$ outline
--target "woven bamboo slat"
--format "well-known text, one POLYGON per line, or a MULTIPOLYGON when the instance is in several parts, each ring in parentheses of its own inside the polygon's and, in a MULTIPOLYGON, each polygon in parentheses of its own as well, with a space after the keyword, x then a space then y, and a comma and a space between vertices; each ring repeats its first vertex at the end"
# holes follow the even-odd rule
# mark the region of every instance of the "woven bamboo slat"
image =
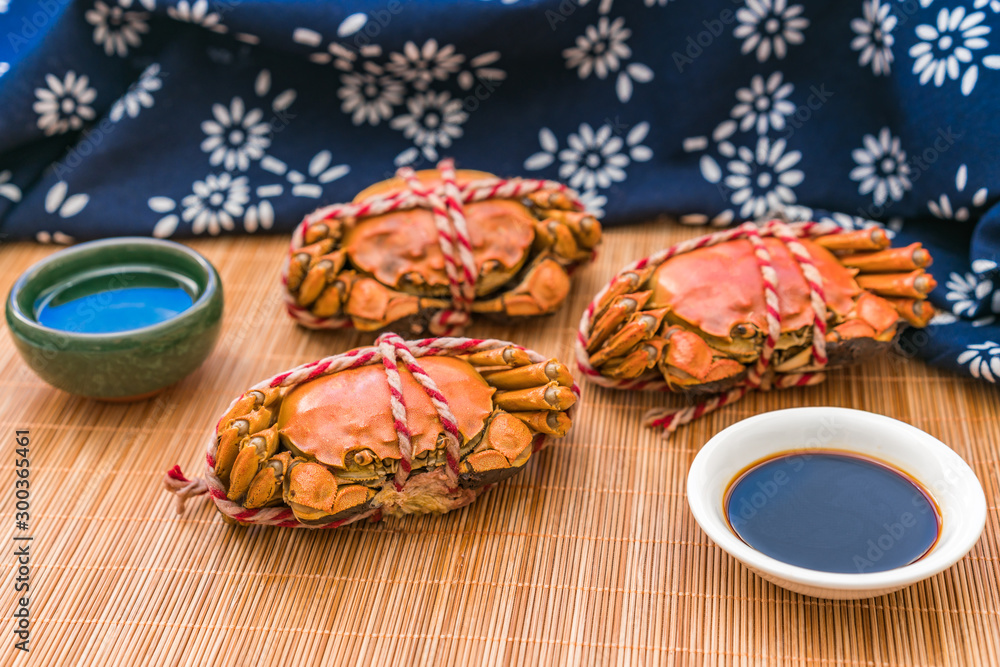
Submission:
MULTIPOLYGON (((7 333, 0 336, 0 433, 6 442, 0 496, 0 611, 9 618, 14 606, 14 429, 28 428, 32 438, 32 651, 16 652, 10 631, 0 634, 0 664, 64 665, 445 664, 581 664, 1000 665, 1000 394, 995 387, 896 356, 834 373, 820 386, 750 396, 679 430, 669 441, 639 425, 644 411, 679 398, 608 390, 586 384, 572 433, 543 451, 525 472, 497 486, 467 508, 448 514, 318 531, 227 527, 209 503, 195 502, 179 517, 161 484, 162 472, 177 462, 188 472, 201 471, 207 435, 230 401, 254 382, 295 365, 373 341, 369 334, 305 331, 284 315, 277 277, 288 237, 199 240, 189 244, 209 257, 223 276, 227 309, 219 345, 201 369, 155 398, 135 404, 100 403, 71 396, 45 385, 22 363, 7 333), (870 600, 834 602, 802 597, 766 583, 709 542, 688 513, 684 493, 687 469, 698 448, 717 430, 762 410, 828 404, 869 410, 907 421, 948 443, 970 463, 984 485, 989 510, 985 535, 964 560, 938 576, 894 594, 870 600)), ((569 363, 580 311, 615 270, 635 259, 704 231, 653 223, 609 232, 596 263, 576 272, 571 297, 557 315, 514 327, 477 321, 466 335, 510 339, 569 363)), ((5 296, 17 275, 55 249, 26 243, 0 247, 0 288, 5 296)))

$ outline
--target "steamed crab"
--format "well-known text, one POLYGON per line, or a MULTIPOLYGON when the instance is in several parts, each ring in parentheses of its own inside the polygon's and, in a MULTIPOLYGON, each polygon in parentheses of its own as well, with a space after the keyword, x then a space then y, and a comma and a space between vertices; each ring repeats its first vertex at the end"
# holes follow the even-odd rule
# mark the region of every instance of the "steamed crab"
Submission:
POLYGON ((372 215, 338 217, 335 212, 345 208, 327 207, 306 218, 296 234, 284 274, 290 313, 308 327, 352 326, 362 330, 378 330, 403 320, 414 332, 434 327, 433 315, 462 305, 463 315, 478 314, 511 317, 537 316, 554 312, 566 298, 570 284, 568 270, 590 259, 602 235, 598 220, 584 211, 572 192, 558 184, 541 181, 503 181, 486 172, 450 169, 415 172, 409 179, 397 177, 375 184, 358 194, 353 204, 404 200, 416 191, 459 202, 471 247, 459 248, 456 228, 443 229, 433 212, 417 203, 372 215), (536 184, 515 198, 493 197, 495 183, 536 184), (455 270, 448 263, 464 255, 466 261, 455 270), (455 241, 455 258, 444 252, 455 241))
POLYGON ((419 366, 433 381, 452 411, 460 437, 457 461, 449 461, 448 435, 431 397, 408 370, 399 368, 410 453, 409 462, 401 451, 398 416, 394 416, 387 377, 382 365, 362 365, 309 379, 293 387, 254 388, 241 396, 219 422, 213 472, 223 485, 227 498, 247 508, 289 507, 299 522, 312 525, 345 523, 367 516, 449 511, 472 501, 485 487, 509 477, 522 469, 545 436, 563 437, 571 424, 566 411, 577 401, 569 371, 556 359, 533 362, 525 350, 510 345, 457 356, 428 356, 419 359, 419 366), (457 477, 449 480, 444 467, 452 464, 457 477), (399 484, 401 468, 405 469, 405 484, 399 484))
MULTIPOLYGON (((580 362, 588 371, 620 386, 643 381, 663 382, 669 390, 693 395, 722 392, 742 383, 760 358, 769 332, 768 309, 761 269, 750 240, 740 238, 713 244, 690 242, 694 249, 618 274, 594 305, 583 340, 580 362)), ((825 330, 825 350, 830 366, 844 365, 890 346, 901 324, 924 327, 935 312, 925 298, 937 283, 925 270, 932 262, 930 254, 918 244, 892 249, 884 230, 875 228, 845 233, 822 233, 798 240, 818 273, 826 317, 817 330, 815 304, 803 267, 780 238, 762 238, 776 278, 780 334, 774 342, 769 371, 777 375, 818 372, 814 347, 816 331, 825 330)))

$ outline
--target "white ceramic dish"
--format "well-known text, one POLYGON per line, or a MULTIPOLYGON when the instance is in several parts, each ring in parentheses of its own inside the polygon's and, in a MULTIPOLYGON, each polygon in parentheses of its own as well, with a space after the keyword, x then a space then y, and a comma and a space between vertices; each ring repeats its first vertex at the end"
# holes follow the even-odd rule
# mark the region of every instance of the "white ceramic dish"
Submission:
POLYGON ((864 411, 830 407, 811 407, 775 411, 748 418, 718 433, 701 449, 690 468, 687 486, 688 503, 697 522, 716 544, 766 579, 792 591, 821 598, 840 599, 868 598, 892 592, 945 570, 963 557, 974 546, 985 526, 986 504, 983 490, 973 471, 958 454, 936 438, 903 422, 864 411), (733 533, 726 521, 723 503, 728 484, 747 466, 776 453, 805 449, 832 449, 862 453, 888 463, 913 476, 935 498, 942 515, 942 531, 936 544, 922 559, 905 566, 881 572, 850 574, 823 572, 790 565, 756 551, 733 533))

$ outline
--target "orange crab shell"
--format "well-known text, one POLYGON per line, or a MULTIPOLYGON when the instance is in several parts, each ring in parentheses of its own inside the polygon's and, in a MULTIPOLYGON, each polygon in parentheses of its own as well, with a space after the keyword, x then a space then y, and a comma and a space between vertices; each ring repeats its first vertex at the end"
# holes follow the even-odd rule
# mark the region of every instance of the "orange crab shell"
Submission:
MULTIPOLYGON (((446 288, 448 284, 445 262, 433 213, 425 209, 409 209, 365 218, 345 232, 344 247, 353 264, 375 277, 379 282, 398 289, 404 276, 419 276, 427 288, 446 288)), ((486 200, 465 205, 464 210, 478 276, 483 276, 484 263, 497 262, 505 273, 514 272, 522 266, 535 239, 535 221, 529 210, 521 202, 510 200, 486 200)), ((396 177, 370 186, 354 197, 355 204, 375 195, 393 195, 408 187, 403 179, 396 177)), ((475 180, 494 178, 490 173, 460 169, 456 174, 456 183, 460 186, 475 180)), ((436 169, 416 173, 418 180, 429 187, 441 186, 441 175, 436 169)))
MULTIPOLYGON (((662 264, 655 272, 653 292, 648 308, 670 307, 675 314, 708 334, 722 338, 729 338, 734 325, 748 323, 767 331, 766 310, 763 279, 754 258, 753 246, 747 240, 738 240, 699 249, 673 257, 662 264)), ((780 288, 778 296, 783 332, 795 331, 812 323, 813 315, 808 284, 791 253, 781 240, 766 237, 763 242, 770 255, 780 288)), ((822 276, 827 306, 842 317, 851 311, 855 297, 862 291, 853 278, 855 271, 846 268, 826 249, 806 239, 800 239, 822 276)))
MULTIPOLYGON (((278 432, 303 454, 329 466, 344 468, 346 458, 353 452, 369 448, 380 460, 400 460, 398 436, 390 405, 390 391, 381 365, 368 365, 325 376, 299 386, 287 395, 281 405, 277 422, 278 432)), ((460 432, 466 440, 483 430, 486 419, 493 410, 491 398, 495 392, 467 362, 451 357, 427 357, 420 360, 421 366, 434 381, 447 400, 456 418, 460 432)), ((437 447, 437 435, 442 429, 431 400, 409 372, 399 368, 414 458, 437 447)))

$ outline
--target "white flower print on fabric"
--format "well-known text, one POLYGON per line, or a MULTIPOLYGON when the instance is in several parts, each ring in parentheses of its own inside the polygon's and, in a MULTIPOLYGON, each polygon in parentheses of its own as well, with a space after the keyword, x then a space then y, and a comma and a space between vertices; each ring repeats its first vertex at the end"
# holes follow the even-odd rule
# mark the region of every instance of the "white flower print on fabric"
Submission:
POLYGON ((12 176, 11 170, 0 171, 0 197, 4 197, 12 202, 19 202, 22 196, 20 188, 11 182, 12 176))
POLYGON ((788 5, 787 0, 746 0, 746 6, 737 10, 736 17, 739 24, 733 33, 736 38, 744 40, 740 51, 744 54, 754 52, 758 62, 766 62, 773 54, 776 59, 783 59, 787 53, 789 44, 794 45, 801 44, 804 40, 803 32, 810 24, 809 20, 802 16, 803 5, 788 5))
POLYGON ((902 229, 902 218, 894 218, 889 220, 888 224, 866 218, 856 216, 841 212, 832 212, 827 215, 818 217, 816 221, 821 223, 830 222, 836 224, 846 230, 851 231, 876 227, 883 229, 886 235, 889 239, 895 238, 896 232, 902 229))
POLYGON ((37 231, 35 237, 37 242, 44 244, 49 244, 68 245, 75 242, 74 238, 60 231, 51 232, 45 231, 37 231))
POLYGON ((769 129, 780 130, 785 128, 785 117, 793 114, 796 109, 795 105, 786 99, 793 89, 793 83, 783 83, 783 73, 775 71, 766 80, 760 75, 755 75, 751 80, 749 87, 738 89, 736 93, 738 104, 732 109, 731 116, 739 122, 740 129, 745 131, 755 128, 758 135, 765 135, 769 129))
POLYGON ((989 278, 970 273, 960 274, 952 271, 946 284, 947 289, 946 298, 950 303, 952 313, 958 317, 973 318, 973 326, 982 326, 992 324, 996 319, 995 315, 1000 313, 1000 290, 995 290, 993 281, 989 278), (984 304, 990 312, 977 318, 977 313, 983 313, 980 304, 984 304))
POLYGON ((478 80, 495 84, 506 79, 506 71, 492 66, 501 58, 500 51, 491 51, 472 58, 468 64, 468 68, 458 73, 457 81, 462 90, 471 90, 478 80))
POLYGON ((10 70, 10 65, 8 62, 4 62, 0 61, 0 78, 10 70))
POLYGON ((567 69, 576 69, 580 79, 587 79, 592 74, 603 80, 613 73, 618 72, 616 80, 616 93, 620 101, 624 103, 630 100, 633 92, 634 82, 645 83, 653 80, 653 71, 647 66, 640 63, 631 63, 623 67, 623 62, 631 58, 632 52, 627 43, 632 31, 625 27, 625 19, 621 16, 612 21, 606 16, 601 16, 596 25, 587 26, 583 35, 577 37, 576 46, 565 49, 563 53, 567 69))
POLYGON ((957 363, 961 365, 969 364, 969 374, 978 379, 984 379, 994 384, 1000 376, 1000 344, 989 340, 982 343, 970 344, 957 358, 957 363))
POLYGON ((599 194, 596 189, 591 189, 580 193, 579 197, 581 202, 584 206, 585 211, 601 219, 605 214, 604 208, 607 203, 607 197, 599 194))
POLYGON ((209 11, 209 4, 207 0, 193 0, 189 4, 188 0, 180 0, 176 6, 167 7, 167 14, 175 20, 195 24, 214 32, 222 34, 227 32, 227 27, 221 23, 221 17, 219 13, 209 11))
POLYGON ((113 3, 109 5, 101 0, 96 0, 94 7, 85 12, 85 18, 94 28, 93 37, 95 44, 102 46, 107 56, 116 55, 122 57, 126 56, 130 47, 135 48, 141 45, 141 35, 149 32, 148 20, 149 16, 148 12, 128 10, 121 6, 113 3))
POLYGON ((366 63, 366 71, 344 73, 341 77, 341 86, 338 91, 338 95, 342 100, 342 110, 352 116, 352 124, 357 125, 367 123, 373 126, 377 125, 382 121, 390 119, 393 115, 395 106, 402 103, 404 94, 404 86, 395 78, 385 75, 381 67, 372 63, 366 63))
MULTIPOLYGON (((247 171, 251 162, 261 159, 271 144, 272 122, 281 122, 281 114, 293 103, 297 95, 295 89, 287 89, 273 98, 271 108, 277 115, 272 119, 265 119, 264 112, 261 108, 248 109, 242 97, 233 97, 228 105, 216 103, 212 107, 213 117, 203 122, 200 127, 206 136, 201 145, 203 151, 210 154, 209 163, 213 166, 221 166, 228 171, 247 171)), ((272 82, 269 70, 263 69, 258 75, 254 83, 254 92, 260 99, 270 96, 272 82)))
POLYGON ((67 197, 68 191, 68 185, 66 181, 59 181, 48 190, 43 207, 47 213, 56 214, 63 218, 73 217, 82 211, 88 205, 90 198, 88 194, 80 193, 67 197))
POLYGON ((417 91, 425 91, 436 80, 443 81, 458 71, 465 59, 464 55, 456 53, 454 45, 449 45, 439 48, 436 40, 430 39, 420 48, 410 40, 404 45, 403 53, 394 52, 389 54, 390 62, 385 67, 402 80, 411 84, 417 91))
MULTIPOLYGON (((956 80, 962 78, 960 88, 963 95, 968 96, 973 90, 978 80, 979 70, 975 52, 985 48, 990 44, 985 37, 992 30, 989 26, 981 24, 986 15, 982 12, 967 13, 964 7, 959 6, 952 10, 941 8, 935 25, 923 24, 917 26, 915 32, 920 41, 910 48, 909 55, 914 58, 913 73, 919 75, 919 84, 924 85, 932 81, 936 87, 941 87, 947 79, 956 80), (966 68, 963 76, 962 67, 966 68)), ((983 57, 982 64, 987 68, 1000 70, 1000 54, 983 57)))
MULTIPOLYGON (((287 181, 292 185, 291 194, 298 197, 319 198, 322 194, 324 185, 340 178, 349 173, 350 169, 346 164, 331 165, 332 159, 332 153, 328 150, 323 150, 318 153, 310 160, 306 175, 294 169, 289 169, 285 163, 270 156, 261 161, 262 168, 272 173, 285 176, 287 181)), ((283 187, 279 184, 259 187, 256 192, 259 197, 276 196, 281 194, 283 187)))
MULTIPOLYGON (((937 201, 931 200, 927 202, 928 209, 935 217, 943 219, 953 219, 959 221, 968 221, 971 214, 970 208, 966 206, 953 207, 952 203, 947 194, 942 194, 937 201)), ((963 164, 957 170, 955 179, 956 191, 961 195, 966 189, 968 177, 967 165, 963 164)), ((971 203, 973 208, 981 207, 985 204, 988 197, 988 191, 986 187, 981 187, 972 195, 971 203)))
POLYGON ((760 137, 755 150, 742 146, 737 149, 737 159, 727 162, 728 174, 721 182, 729 191, 729 202, 740 207, 739 216, 749 219, 759 218, 772 211, 781 211, 784 207, 795 204, 796 198, 793 189, 805 179, 801 170, 791 169, 802 159, 799 151, 785 151, 786 142, 783 138, 771 143, 767 137, 760 137))
POLYGON ((82 128, 84 122, 95 119, 95 113, 90 104, 95 100, 97 93, 95 89, 89 86, 89 78, 84 75, 79 76, 71 69, 62 80, 53 74, 46 75, 47 88, 38 88, 34 91, 37 99, 32 108, 39 116, 37 126, 50 136, 82 128))
POLYGON ((605 124, 595 131, 588 123, 582 123, 577 133, 571 133, 567 138, 567 148, 559 150, 558 140, 549 128, 543 128, 539 133, 539 140, 543 150, 530 156, 523 165, 527 170, 536 170, 546 168, 557 160, 561 163, 558 172, 559 178, 575 189, 586 191, 608 188, 615 182, 623 182, 626 178, 625 170, 631 162, 645 162, 652 158, 652 150, 641 143, 646 137, 650 129, 649 122, 641 122, 633 127, 623 139, 610 124, 605 124))
POLYGON ((910 168, 906 161, 906 153, 901 147, 900 138, 892 136, 888 127, 883 127, 877 138, 869 133, 863 137, 863 147, 852 150, 852 156, 857 165, 850 173, 850 178, 859 182, 859 194, 872 194, 875 205, 884 205, 889 198, 898 202, 912 186, 909 178, 910 168))
POLYGON ((0 13, 5 13, 8 11, 9 5, 10 0, 0 0, 0 13))
POLYGON ((151 108, 154 104, 152 93, 162 89, 162 81, 159 77, 160 73, 160 64, 154 63, 144 70, 137 81, 131 85, 124 95, 113 104, 108 117, 113 122, 118 122, 126 115, 132 118, 137 118, 142 108, 151 108))
POLYGON ((851 20, 851 28, 857 35, 851 42, 852 50, 859 51, 859 65, 863 67, 871 66, 873 72, 876 76, 889 75, 894 58, 892 50, 894 39, 892 32, 897 23, 897 17, 890 13, 891 7, 888 2, 883 4, 878 0, 866 0, 862 6, 862 17, 851 20))
POLYGON ((248 170, 251 160, 259 160, 271 143, 270 135, 271 131, 269 123, 265 121, 263 111, 257 107, 248 111, 241 97, 233 97, 228 107, 217 103, 212 106, 213 119, 202 122, 201 129, 207 135, 201 146, 202 151, 210 153, 209 163, 213 166, 223 165, 226 170, 248 170))
MULTIPOLYGON (((437 147, 446 148, 451 146, 452 142, 463 135, 462 125, 468 118, 468 114, 463 110, 461 100, 453 99, 448 92, 443 91, 439 93, 432 92, 422 93, 408 99, 405 104, 410 113, 394 117, 389 123, 392 128, 402 131, 405 137, 412 140, 428 160, 438 160, 437 147)), ((397 164, 401 164, 402 157, 398 157, 397 164)))
MULTIPOLYGON (((421 46, 411 41, 405 43, 402 52, 393 52, 385 56, 380 46, 371 44, 352 49, 334 40, 308 56, 312 62, 331 65, 342 72, 338 92, 342 111, 350 115, 353 124, 376 126, 386 121, 391 128, 402 132, 415 146, 402 150, 393 161, 398 166, 409 165, 421 158, 437 160, 440 148, 448 148, 465 133, 462 126, 468 119, 467 102, 474 110, 481 102, 479 83, 489 93, 506 78, 506 71, 496 66, 502 55, 496 50, 470 57, 458 52, 453 44, 441 45, 431 38, 421 46), (476 96, 463 97, 462 92, 475 89, 476 96)), ((321 34, 309 28, 300 27, 293 30, 292 41, 313 48, 321 47, 325 40, 321 34)), ((349 25, 352 30, 360 18, 349 25)))
POLYGON ((203 181, 195 181, 192 187, 192 193, 182 198, 180 215, 173 212, 177 207, 176 201, 167 197, 151 197, 147 203, 154 212, 169 214, 159 220, 154 227, 153 236, 162 238, 172 235, 180 220, 191 224, 193 234, 200 234, 207 231, 210 235, 218 235, 222 229, 229 231, 234 229, 234 219, 243 215, 246 205, 249 201, 249 191, 248 180, 246 176, 234 178, 227 172, 215 175, 210 173, 203 181))
POLYGON ((989 7, 994 13, 1000 13, 1000 0, 975 0, 974 5, 974 9, 981 9, 985 7, 989 7))

